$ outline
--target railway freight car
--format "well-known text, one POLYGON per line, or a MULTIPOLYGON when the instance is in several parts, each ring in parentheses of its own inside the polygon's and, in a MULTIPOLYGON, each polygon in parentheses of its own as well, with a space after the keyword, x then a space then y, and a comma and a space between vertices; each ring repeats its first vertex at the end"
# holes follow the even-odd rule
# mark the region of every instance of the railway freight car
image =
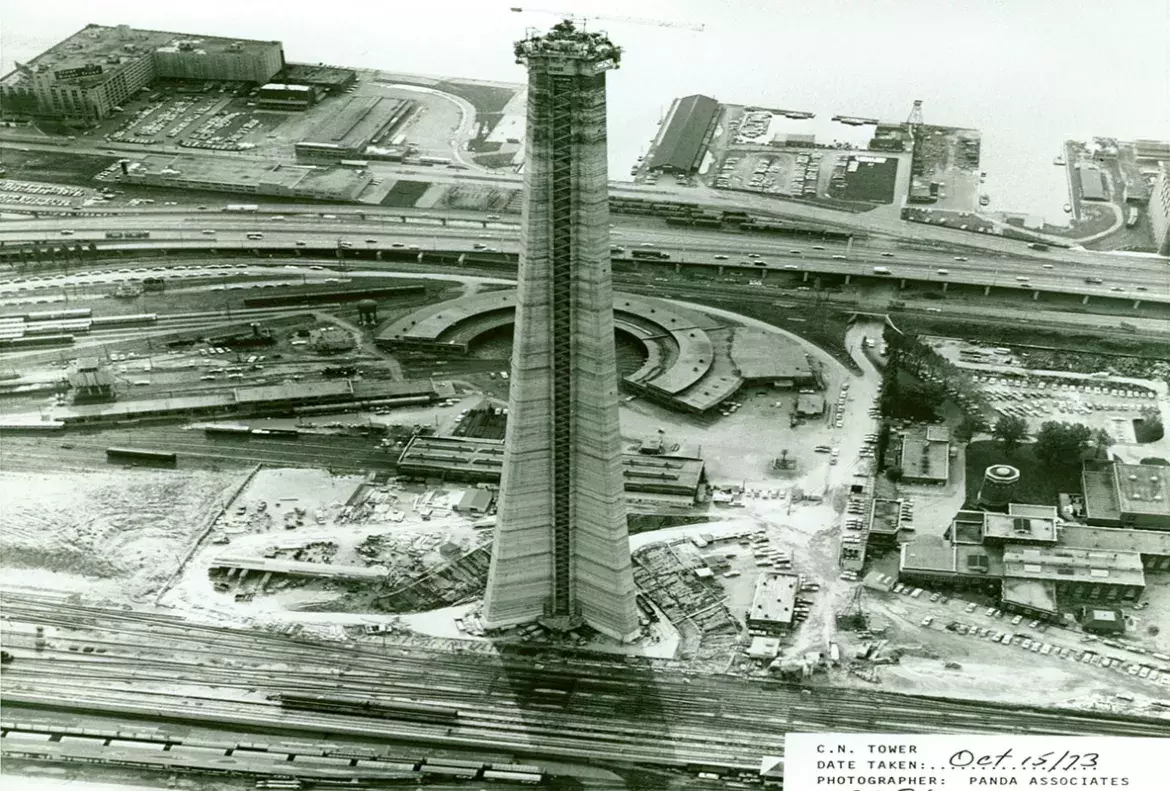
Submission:
POLYGON ((138 463, 172 465, 177 464, 177 453, 171 452, 123 447, 110 447, 106 451, 108 461, 117 461, 131 463, 138 463))
POLYGON ((350 715, 449 724, 455 723, 459 716, 459 710, 450 707, 404 702, 334 696, 280 693, 279 698, 281 706, 288 709, 303 710, 350 715))

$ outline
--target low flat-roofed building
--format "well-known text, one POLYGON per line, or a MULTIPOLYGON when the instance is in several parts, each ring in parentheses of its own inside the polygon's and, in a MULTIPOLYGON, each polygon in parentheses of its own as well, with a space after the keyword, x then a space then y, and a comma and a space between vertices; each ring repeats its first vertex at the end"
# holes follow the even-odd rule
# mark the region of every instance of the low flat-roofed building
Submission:
POLYGON ((336 107, 332 107, 327 118, 311 130, 295 147, 297 155, 313 158, 339 159, 361 154, 367 146, 377 142, 383 136, 393 131, 406 120, 414 106, 413 100, 382 97, 351 96, 347 98, 329 100, 340 103, 336 107))
POLYGON ((250 163, 245 167, 231 160, 185 155, 143 154, 130 163, 123 179, 127 183, 183 189, 190 189, 327 200, 354 201, 373 180, 369 172, 338 168, 327 168, 281 163, 270 165, 250 163))
POLYGON ((1100 634, 1120 634, 1125 632, 1125 618, 1120 610, 1087 606, 1081 609, 1079 620, 1084 631, 1100 634))
POLYGON ((1013 514, 986 513, 983 520, 982 531, 982 541, 992 543, 999 543, 1053 545, 1057 542, 1057 528, 1055 519, 1012 515, 1013 514))
POLYGON ((766 573, 760 575, 756 582, 755 591, 746 619, 749 630, 766 634, 781 634, 787 632, 792 626, 796 596, 799 589, 799 579, 798 575, 779 573, 766 573))
POLYGON ((699 167, 719 111, 718 102, 713 98, 701 95, 693 95, 676 100, 658 138, 648 164, 648 170, 665 170, 678 173, 691 173, 699 167))
POLYGON ((927 583, 940 583, 961 587, 975 587, 998 590, 1003 573, 1003 564, 997 547, 954 543, 940 536, 926 535, 901 545, 899 564, 899 580, 927 583))
POLYGON ((316 99, 316 89, 311 86, 306 85, 279 83, 268 83, 259 88, 256 98, 257 105, 263 109, 288 110, 306 110, 314 104, 316 99))
POLYGON ((903 438, 899 464, 903 473, 902 480, 907 483, 930 484, 944 484, 949 480, 950 452, 949 433, 943 435, 936 431, 932 433, 931 429, 936 427, 909 429, 903 438))
POLYGON ((1058 527, 1059 545, 1090 550, 1136 552, 1141 556, 1143 565, 1146 571, 1170 571, 1170 531, 1155 531, 1135 529, 1099 527, 1065 523, 1058 527))
POLYGON ((1060 616, 1055 584, 1047 581, 1023 579, 1004 579, 1000 601, 1003 609, 1030 617, 1054 620, 1060 616))
POLYGON ((469 489, 463 494, 458 503, 454 504, 453 511, 464 513, 486 513, 491 507, 493 500, 493 496, 490 491, 483 489, 469 489))
MULTIPOLYGON (((415 436, 405 447, 398 461, 399 472, 410 476, 458 481, 498 483, 502 474, 504 447, 503 440, 454 437, 415 436)), ((651 456, 634 453, 622 455, 623 474, 627 493, 652 493, 687 496, 693 499, 698 495, 700 485, 705 482, 705 466, 701 459, 666 455, 651 456)))
POLYGON ((1056 595, 1062 600, 1074 601, 1093 600, 1136 600, 1145 589, 1145 577, 1140 554, 1133 552, 1115 552, 1086 550, 1068 547, 1026 547, 1009 545, 1003 549, 1003 572, 1005 579, 1021 579, 1051 582, 1056 585, 1056 595))
POLYGON ((869 529, 869 541, 874 544, 892 547, 896 542, 896 537, 902 526, 902 500, 875 498, 871 503, 868 521, 869 529))
POLYGON ((796 411, 797 415, 804 417, 816 417, 824 414, 825 410, 825 399, 823 394, 819 393, 799 393, 797 397, 796 411))
POLYGON ((1101 172, 1095 168, 1083 166, 1078 169, 1078 178, 1081 189, 1082 199, 1092 201, 1101 201, 1107 199, 1101 172))
POLYGON ((752 640, 747 652, 749 657, 753 659, 766 660, 773 659, 779 655, 781 647, 780 639, 774 637, 756 636, 752 640))
POLYGON ((730 353, 732 361, 740 376, 749 384, 775 383, 782 380, 801 387, 816 383, 811 366, 802 346, 773 332, 744 328, 736 328, 733 333, 730 353))
POLYGON ((1128 527, 1155 530, 1170 530, 1170 467, 1158 465, 1126 464, 1120 462, 1085 461, 1082 473, 1086 520, 1090 525, 1112 527, 1128 527))
POLYGON ((80 399, 98 399, 113 397, 114 379, 113 374, 105 367, 101 363, 100 359, 95 357, 84 357, 77 359, 74 365, 69 371, 68 378, 71 387, 80 399))

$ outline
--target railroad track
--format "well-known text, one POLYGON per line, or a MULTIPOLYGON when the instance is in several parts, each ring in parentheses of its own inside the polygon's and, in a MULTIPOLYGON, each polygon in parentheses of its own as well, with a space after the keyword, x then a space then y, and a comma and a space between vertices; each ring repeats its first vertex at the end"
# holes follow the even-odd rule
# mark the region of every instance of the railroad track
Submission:
MULTIPOLYGON (((170 637, 187 650, 201 646, 200 637, 212 641, 202 647, 242 657, 240 642, 288 662, 333 663, 340 669, 334 689, 352 694, 380 694, 420 698, 419 685, 434 693, 468 696, 485 695, 512 700, 518 706, 528 705, 523 695, 539 689, 565 687, 567 694, 558 715, 598 712, 613 716, 614 704, 628 705, 639 698, 665 718, 680 718, 718 702, 710 713, 748 717, 749 721, 772 722, 781 711, 786 721, 836 722, 840 717, 897 730, 936 730, 960 723, 967 729, 996 732, 1023 730, 1045 733, 1106 733, 1137 735, 1168 735, 1170 728, 1166 722, 1135 717, 1108 717, 1080 712, 1039 710, 854 690, 818 690, 809 697, 783 685, 717 677, 692 677, 690 685, 674 674, 631 674, 627 679, 607 669, 515 667, 496 658, 484 656, 454 656, 412 647, 410 657, 389 657, 376 650, 343 647, 207 627, 195 628, 159 615, 142 618, 131 613, 95 613, 92 608, 72 606, 92 624, 94 615, 112 622, 180 632, 170 637), (653 684, 653 695, 644 690, 653 684)), ((9 617, 34 620, 38 612, 62 606, 53 604, 30 607, 17 601, 18 613, 6 604, 9 617)), ((157 643, 164 636, 156 631, 148 638, 157 643)), ((286 681, 299 682, 294 673, 286 681)))

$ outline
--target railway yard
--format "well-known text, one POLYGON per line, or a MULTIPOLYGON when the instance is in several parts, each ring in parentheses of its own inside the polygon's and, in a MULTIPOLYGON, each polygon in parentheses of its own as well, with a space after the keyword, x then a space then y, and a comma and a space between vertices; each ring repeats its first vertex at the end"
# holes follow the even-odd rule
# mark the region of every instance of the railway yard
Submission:
MULTIPOLYGON (((668 454, 700 455, 700 484, 690 494, 629 493, 635 565, 641 589, 642 638, 624 648, 594 634, 555 635, 538 629, 487 634, 478 613, 493 520, 490 506, 463 507, 495 485, 402 473, 399 459, 414 437, 472 441, 503 435, 510 344, 488 319, 458 328, 470 341, 465 354, 380 346, 378 332, 437 303, 489 294, 508 285, 497 269, 401 262, 348 264, 313 257, 252 261, 132 259, 52 274, 50 280, 2 280, 10 331, 30 341, 3 354, 16 376, 0 382, 0 456, 12 519, 0 538, 14 583, 5 589, 3 746, 5 759, 26 765, 100 763, 109 771, 223 773, 308 784, 343 776, 378 782, 578 783, 603 788, 634 780, 591 776, 590 758, 618 771, 655 771, 655 787, 704 787, 701 775, 758 783, 761 755, 782 755, 785 730, 955 731, 1166 734, 1161 637, 1144 637, 1113 652, 1082 644, 1076 629, 1053 629, 1052 649, 1006 675, 1003 656, 1025 645, 1019 627, 999 645, 919 622, 938 608, 906 595, 870 593, 864 601, 870 632, 841 629, 837 618, 856 602, 864 565, 897 573, 879 547, 865 548, 861 490, 916 501, 918 532, 937 532, 963 502, 961 470, 939 487, 893 486, 876 472, 884 325, 867 317, 843 324, 833 352, 759 319, 776 301, 747 273, 628 272, 614 278, 632 292, 705 313, 704 331, 718 344, 731 326, 803 355, 813 377, 810 394, 750 383, 706 414, 689 415, 636 393, 622 397, 622 438, 633 457, 657 433, 668 454), (773 573, 798 579, 797 616, 762 663, 745 622, 759 580, 773 573), (40 342, 63 331, 73 335, 67 346, 40 342), (144 290, 149 277, 165 282, 163 290, 144 290)), ((972 372, 999 415, 1034 410, 1043 381, 984 344, 933 339, 939 353, 972 372)), ((1101 393, 1076 390, 1071 372, 1047 392, 1108 425, 1167 405, 1160 379, 1093 378, 1101 393)), ((624 373, 656 354, 669 364, 680 352, 630 336, 617 345, 624 373)), ((783 293, 794 319, 815 318, 818 301, 794 289, 783 293)), ((1118 452, 1147 455, 1160 449, 1118 432, 1118 452)), ((1146 601, 1161 602, 1166 583, 1152 575, 1146 601)), ((1158 332, 1153 318, 1136 335, 1158 332)))

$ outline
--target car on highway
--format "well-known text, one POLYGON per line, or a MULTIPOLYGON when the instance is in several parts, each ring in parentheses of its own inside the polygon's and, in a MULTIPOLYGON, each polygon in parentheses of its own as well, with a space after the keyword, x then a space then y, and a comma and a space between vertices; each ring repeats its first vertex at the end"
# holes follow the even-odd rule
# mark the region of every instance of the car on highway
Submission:
POLYGON ((818 250, 822 251, 825 250, 825 247, 821 245, 815 245, 811 248, 814 250, 818 250))
POLYGON ((798 270, 801 268, 797 265, 793 264, 786 264, 784 268, 788 270, 798 270))
POLYGON ((881 255, 883 257, 890 258, 894 257, 894 254, 890 252, 882 252, 881 255))
POLYGON ((369 238, 365 240, 367 244, 377 244, 378 240, 373 238, 369 238))
POLYGON ((845 255, 835 254, 830 257, 834 260, 847 260, 845 255))
POLYGON ((715 260, 728 260, 729 257, 727 255, 717 254, 713 256, 715 260))
POLYGON ((200 232, 204 235, 215 235, 216 231, 212 229, 205 229, 200 232))
POLYGON ((1142 292, 1148 291, 1148 288, 1144 286, 1137 286, 1136 285, 1135 290, 1142 292))
POLYGON ((639 246, 643 247, 647 247, 647 248, 656 246, 653 243, 645 242, 639 244, 639 246))
POLYGON ((788 253, 795 255, 801 255, 803 251, 801 250, 795 249, 791 249, 788 253))
POLYGON ((1123 292, 1124 290, 1123 288, 1115 286, 1110 289, 1113 292, 1123 292))
POLYGON ((338 243, 340 247, 343 248, 349 249, 353 247, 353 243, 348 241, 342 241, 338 243))
POLYGON ((473 249, 478 250, 485 250, 487 246, 481 243, 477 243, 479 242, 473 244, 473 249))
POLYGON ((1030 281, 1030 278, 1026 276, 1016 276, 1016 281, 1020 282, 1025 283, 1030 281))
POLYGON ((312 270, 317 271, 322 271, 326 268, 325 267, 317 265, 316 265, 308 267, 312 270))
POLYGON ((1050 270, 1055 269, 1054 265, 1050 264, 1044 264, 1042 269, 1050 270))
POLYGON ((969 260, 967 257, 957 256, 952 259, 958 262, 966 262, 969 260))
POLYGON ((60 232, 61 235, 66 236, 70 236, 74 234, 74 231, 69 229, 62 229, 60 232))
POLYGON ((1084 278, 1084 282, 1088 284, 1103 284, 1103 280, 1099 277, 1095 276, 1091 276, 1084 278))
POLYGON ((949 270, 948 270, 944 268, 936 269, 936 273, 939 275, 945 276, 949 275, 949 270))
POLYGON ((496 221, 501 219, 502 218, 498 215, 493 214, 487 216, 487 219, 492 221, 496 221))
POLYGON ((400 248, 405 248, 405 244, 396 242, 391 244, 391 248, 402 249, 400 248))
POLYGON ((303 247, 308 246, 306 242, 302 240, 298 240, 295 242, 295 246, 299 247, 303 247))

